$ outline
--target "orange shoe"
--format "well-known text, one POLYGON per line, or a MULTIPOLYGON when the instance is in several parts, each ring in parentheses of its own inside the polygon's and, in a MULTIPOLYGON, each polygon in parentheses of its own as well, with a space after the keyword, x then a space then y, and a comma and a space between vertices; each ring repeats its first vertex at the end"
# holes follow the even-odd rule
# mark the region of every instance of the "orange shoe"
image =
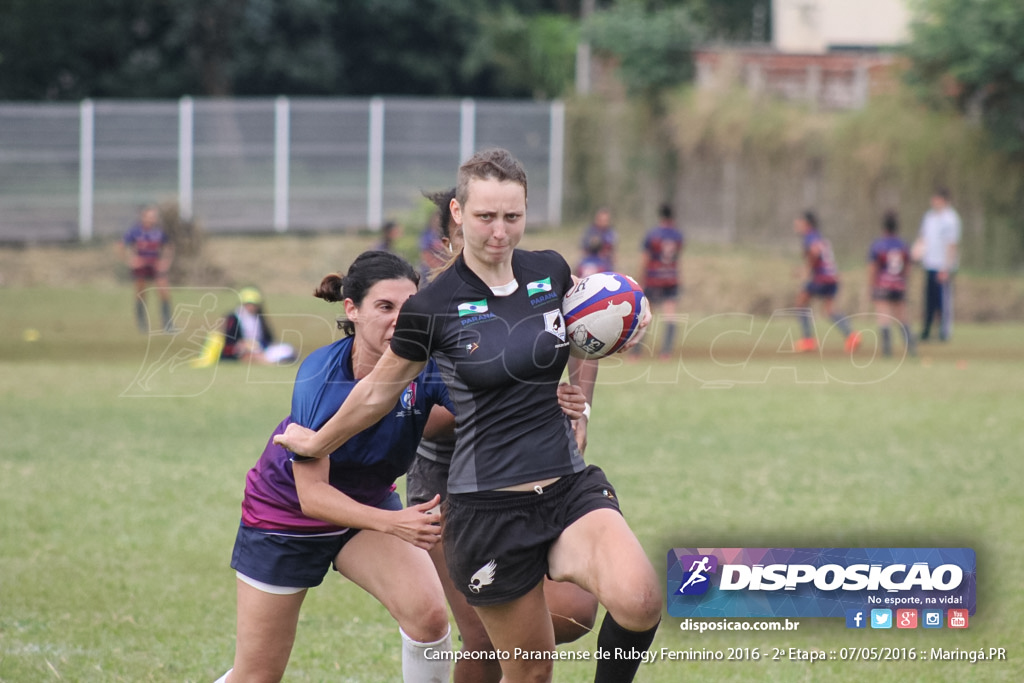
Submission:
POLYGON ((795 343, 795 351, 799 353, 815 351, 819 348, 816 339, 812 338, 802 338, 795 343))
POLYGON ((861 334, 858 332, 854 332, 847 336, 844 346, 846 353, 854 353, 860 345, 861 341, 861 334))

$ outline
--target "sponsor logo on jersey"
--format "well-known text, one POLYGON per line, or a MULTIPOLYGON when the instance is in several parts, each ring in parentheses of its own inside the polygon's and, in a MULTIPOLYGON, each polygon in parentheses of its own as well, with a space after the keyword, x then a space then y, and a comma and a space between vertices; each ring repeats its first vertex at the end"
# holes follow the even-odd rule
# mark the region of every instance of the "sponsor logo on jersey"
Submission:
POLYGON ((469 585, 469 589, 474 593, 480 593, 481 589, 493 583, 497 566, 496 561, 492 559, 486 564, 475 572, 472 576, 469 585))
POLYGON ((560 310, 556 309, 544 313, 545 327, 545 331, 555 336, 561 341, 566 341, 566 332, 564 320, 560 310))
POLYGON ((409 385, 403 392, 401 396, 400 401, 402 408, 407 411, 411 410, 415 406, 417 393, 416 381, 412 381, 409 385))
POLYGON ((413 380, 402 393, 399 400, 398 407, 395 413, 395 417, 407 417, 422 414, 422 411, 418 409, 416 405, 418 392, 417 382, 413 380))

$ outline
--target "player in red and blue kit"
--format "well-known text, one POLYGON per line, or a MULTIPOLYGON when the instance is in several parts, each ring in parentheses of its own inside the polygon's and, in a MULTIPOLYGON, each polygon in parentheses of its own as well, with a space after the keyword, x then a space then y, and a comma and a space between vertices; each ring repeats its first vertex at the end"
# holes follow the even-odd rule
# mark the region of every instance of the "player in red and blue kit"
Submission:
POLYGON ((806 211, 794 221, 794 231, 802 237, 803 250, 807 271, 807 280, 797 296, 796 305, 801 311, 802 338, 796 343, 796 350, 800 352, 813 351, 819 347, 813 331, 812 313, 809 307, 813 299, 820 300, 823 312, 832 320, 845 337, 845 350, 851 354, 859 344, 861 336, 851 330, 845 317, 834 309, 834 299, 838 290, 838 271, 830 242, 820 234, 816 215, 810 211, 806 211))
POLYGON ((144 333, 149 333, 149 324, 146 309, 146 287, 148 282, 154 282, 160 302, 164 329, 170 332, 172 325, 168 273, 174 252, 173 245, 165 231, 159 226, 159 213, 156 207, 150 206, 143 209, 137 222, 124 235, 121 243, 122 253, 127 254, 127 262, 132 274, 135 286, 137 326, 144 333))
POLYGON ((583 257, 575 272, 577 277, 583 278, 596 273, 614 271, 614 254, 617 240, 614 228, 611 222, 611 214, 609 209, 602 207, 595 212, 592 224, 588 227, 583 236, 581 242, 583 257))
POLYGON ((910 261, 910 251, 906 243, 897 235, 899 224, 897 212, 889 210, 884 214, 882 222, 882 236, 874 240, 870 246, 868 256, 868 279, 879 327, 883 355, 892 356, 892 344, 890 322, 894 319, 899 323, 907 354, 914 354, 913 338, 910 334, 906 312, 906 300, 907 278, 910 261))
MULTIPOLYGON (((676 330, 676 301, 681 290, 681 280, 679 272, 679 264, 685 245, 684 236, 675 224, 672 207, 664 203, 659 209, 659 223, 646 234, 643 244, 644 264, 642 287, 654 313, 659 315, 659 323, 663 324, 665 331, 660 354, 663 359, 671 356, 676 330)), ((652 336, 652 348, 656 338, 652 336)))
POLYGON ((433 419, 452 427, 451 404, 444 383, 430 380, 437 372, 432 362, 406 386, 384 417, 320 460, 303 461, 272 441, 292 422, 316 429, 329 419, 388 347, 401 305, 417 291, 418 276, 411 266, 395 254, 371 250, 357 257, 346 276, 328 275, 315 293, 326 301, 344 301, 346 320, 338 324, 348 336, 312 353, 300 367, 294 386, 291 415, 275 428, 260 458, 247 475, 241 518, 231 563, 237 574, 238 626, 234 667, 221 681, 279 680, 286 669, 296 632, 300 608, 308 588, 320 585, 331 566, 379 600, 399 624, 402 641, 403 676, 405 681, 448 680, 451 662, 444 654, 451 646, 445 597, 427 550, 440 539, 439 516, 432 516, 440 497, 403 510, 394 481, 408 470, 433 407, 443 405, 433 419))

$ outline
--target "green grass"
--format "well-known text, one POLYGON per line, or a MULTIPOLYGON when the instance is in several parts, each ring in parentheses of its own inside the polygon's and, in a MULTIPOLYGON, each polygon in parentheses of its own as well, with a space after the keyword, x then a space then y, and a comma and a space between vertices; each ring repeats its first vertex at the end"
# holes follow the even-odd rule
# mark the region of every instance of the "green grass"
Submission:
MULTIPOLYGON (((791 321, 725 317, 687 321, 677 362, 604 362, 586 458, 608 470, 629 520, 662 576, 668 548, 687 546, 967 546, 978 554, 978 610, 967 631, 848 631, 841 620, 803 620, 797 633, 731 632, 700 636, 679 631, 680 620, 665 615, 655 648, 760 648, 761 660, 737 662, 660 662, 642 667, 638 681, 1018 681, 1024 678, 1024 610, 1022 506, 1024 382, 1020 325, 959 326, 953 344, 925 346, 918 358, 880 359, 863 350, 852 365, 832 343, 817 357, 782 352, 791 321), (859 647, 1008 648, 1006 662, 773 662, 774 648, 835 649, 859 647)), ((0 582, 0 681, 212 681, 230 667, 234 643, 234 579, 229 563, 245 473, 257 458, 271 429, 288 409, 294 368, 218 367, 199 371, 175 364, 187 356, 198 314, 180 335, 145 337, 135 332, 126 291, 21 289, 0 291, 0 582), (27 328, 39 331, 39 341, 24 341, 27 328)), ((287 681, 400 681, 399 640, 395 625, 375 601, 335 576, 307 597, 287 681)), ((274 299, 279 326, 307 351, 332 339, 333 310, 307 297, 274 299)), ((554 671, 558 681, 590 681, 593 664, 561 662, 554 671)), ((202 290, 180 290, 176 303, 201 306, 202 290)), ((593 633, 571 647, 594 651, 593 633)))

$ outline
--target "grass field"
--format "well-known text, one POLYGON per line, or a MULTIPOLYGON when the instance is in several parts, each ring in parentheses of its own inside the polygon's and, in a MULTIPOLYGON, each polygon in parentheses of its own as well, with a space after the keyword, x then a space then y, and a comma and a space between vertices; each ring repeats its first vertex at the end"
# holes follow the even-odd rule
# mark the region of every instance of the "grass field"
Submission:
MULTIPOLYGON (((830 337, 822 355, 794 356, 784 351, 792 320, 730 315, 687 319, 676 361, 623 364, 611 359, 602 367, 587 458, 609 471, 631 524, 662 576, 670 547, 962 546, 976 549, 978 560, 978 609, 967 631, 849 631, 840 620, 803 620, 798 632, 696 635, 679 631, 680 620, 665 615, 655 648, 760 648, 759 661, 660 662, 642 667, 639 681, 1021 681, 1024 677, 1023 511, 1024 325, 961 325, 952 344, 922 347, 919 358, 876 359, 867 348, 851 364, 830 337), (1007 648, 1007 662, 774 662, 774 648, 833 649, 861 647, 1007 648)), ((134 331, 126 289, 36 289, 0 289, 0 530, 0 681, 212 681, 230 667, 234 635, 234 576, 228 567, 245 473, 257 458, 271 429, 288 409, 294 368, 251 368, 234 364, 196 371, 183 364, 201 337, 204 315, 230 309, 230 291, 178 290, 180 334, 145 336, 134 331)), ((374 601, 335 576, 308 596, 286 681, 400 681, 398 629, 374 601)), ((281 295, 272 301, 276 327, 306 352, 333 339, 333 309, 306 296, 281 295)), ((590 681, 593 664, 558 663, 557 681, 590 681)), ((594 650, 593 633, 572 647, 594 650)))

